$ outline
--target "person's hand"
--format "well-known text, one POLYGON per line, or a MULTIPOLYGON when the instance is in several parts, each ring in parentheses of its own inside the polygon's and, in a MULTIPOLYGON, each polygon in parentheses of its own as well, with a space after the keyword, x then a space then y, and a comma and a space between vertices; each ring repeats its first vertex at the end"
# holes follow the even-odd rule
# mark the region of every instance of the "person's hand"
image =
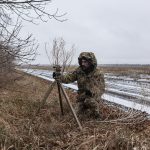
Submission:
POLYGON ((53 72, 53 75, 52 75, 54 79, 58 79, 61 75, 61 73, 59 72, 53 72))
POLYGON ((91 97, 92 95, 91 91, 87 90, 85 92, 86 95, 91 97))

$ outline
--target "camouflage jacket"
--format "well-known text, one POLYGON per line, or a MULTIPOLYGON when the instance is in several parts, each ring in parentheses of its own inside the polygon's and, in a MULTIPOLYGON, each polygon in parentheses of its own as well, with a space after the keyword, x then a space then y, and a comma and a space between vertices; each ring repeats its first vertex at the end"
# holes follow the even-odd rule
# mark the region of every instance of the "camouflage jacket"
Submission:
POLYGON ((95 57, 93 53, 85 52, 84 52, 80 54, 79 58, 80 60, 83 56, 86 57, 90 58, 94 66, 94 69, 90 72, 87 74, 82 70, 81 66, 80 66, 72 72, 62 76, 61 79, 62 82, 65 83, 70 83, 76 81, 77 81, 78 89, 78 91, 79 97, 85 95, 86 95, 86 91, 90 91, 91 95, 91 97, 97 98, 102 97, 100 96, 104 93, 105 87, 104 76, 100 70, 96 68, 97 66, 97 62, 95 57), (91 54, 89 55, 87 57, 87 54, 91 54))

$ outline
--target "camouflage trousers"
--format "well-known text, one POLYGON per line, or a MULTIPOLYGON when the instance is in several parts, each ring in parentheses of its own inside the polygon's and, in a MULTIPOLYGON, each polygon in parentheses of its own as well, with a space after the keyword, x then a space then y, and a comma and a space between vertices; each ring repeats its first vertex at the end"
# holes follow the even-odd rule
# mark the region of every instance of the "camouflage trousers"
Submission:
POLYGON ((82 115, 93 118, 97 118, 100 117, 99 106, 99 102, 93 98, 89 97, 88 98, 82 99, 79 98, 77 101, 77 113, 78 115, 82 115))

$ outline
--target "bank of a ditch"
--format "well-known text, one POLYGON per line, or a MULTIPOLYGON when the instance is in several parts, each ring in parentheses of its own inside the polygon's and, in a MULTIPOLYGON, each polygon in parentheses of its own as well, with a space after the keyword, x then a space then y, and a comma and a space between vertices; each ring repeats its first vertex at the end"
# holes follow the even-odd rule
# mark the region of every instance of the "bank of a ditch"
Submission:
MULTIPOLYGON (((80 131, 74 119, 66 102, 63 99, 63 103, 65 115, 61 117, 57 88, 56 86, 53 91, 48 98, 43 108, 42 108, 37 116, 35 116, 34 120, 31 124, 31 120, 39 106, 40 102, 49 86, 50 86, 51 82, 25 73, 13 84, 9 85, 9 90, 5 89, 1 90, 0 99, 0 149, 11 149, 11 148, 16 150, 20 149, 41 149, 62 150, 60 149, 69 150, 74 150, 78 149, 82 150, 93 149, 109 149, 107 150, 116 149, 131 149, 141 147, 143 146, 148 147, 150 146, 148 141, 150 133, 150 129, 148 125, 148 122, 144 122, 141 124, 136 125, 136 119, 131 123, 126 125, 126 122, 117 122, 117 119, 122 120, 128 116, 117 109, 103 105, 102 109, 105 117, 102 121, 90 119, 85 117, 79 118, 83 127, 83 131, 80 131), (109 120, 115 120, 112 122, 109 120)), ((74 107, 76 104, 76 93, 66 90, 69 97, 74 107)))

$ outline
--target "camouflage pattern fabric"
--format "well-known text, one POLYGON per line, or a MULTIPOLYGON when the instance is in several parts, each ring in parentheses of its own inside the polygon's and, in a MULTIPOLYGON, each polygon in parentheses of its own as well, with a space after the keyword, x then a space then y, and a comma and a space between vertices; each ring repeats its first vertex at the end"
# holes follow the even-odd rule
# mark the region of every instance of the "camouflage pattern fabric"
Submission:
POLYGON ((61 78, 61 82, 66 83, 70 83, 76 81, 77 81, 78 89, 78 94, 77 98, 78 106, 78 113, 87 113, 87 111, 90 115, 91 116, 98 116, 99 114, 99 102, 103 93, 104 93, 105 87, 104 76, 101 71, 97 69, 97 61, 94 54, 91 52, 82 52, 79 57, 78 60, 79 60, 79 65, 80 65, 77 69, 72 72, 62 76, 61 78), (83 71, 81 66, 81 62, 80 61, 83 59, 85 59, 89 61, 92 65, 91 71, 87 72, 83 71))

